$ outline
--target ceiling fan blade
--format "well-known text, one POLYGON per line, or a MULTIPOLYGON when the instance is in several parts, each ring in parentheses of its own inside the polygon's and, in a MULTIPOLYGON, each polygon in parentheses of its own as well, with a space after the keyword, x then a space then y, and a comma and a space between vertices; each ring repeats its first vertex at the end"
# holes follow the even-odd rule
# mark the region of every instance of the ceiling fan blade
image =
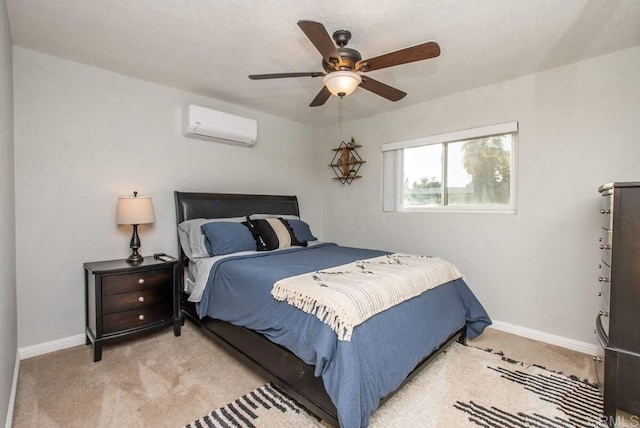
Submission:
POLYGON ((395 102, 400 100, 405 97, 407 93, 366 76, 361 76, 362 80, 359 86, 374 93, 391 101, 395 102))
POLYGON ((297 23, 298 25, 316 48, 322 55, 325 62, 336 65, 340 63, 342 60, 337 50, 335 45, 323 24, 311 21, 302 20, 297 23))
POLYGON ((356 65, 356 70, 365 72, 408 63, 419 61, 436 57, 440 55, 440 46, 435 42, 426 42, 421 44, 406 48, 369 59, 358 61, 356 65))
POLYGON ((303 77, 320 77, 325 75, 325 73, 319 72, 294 72, 292 73, 282 73, 264 74, 248 75, 249 79, 255 80, 274 79, 280 78, 303 77))
POLYGON ((319 93, 316 96, 313 100, 310 105, 310 107, 314 107, 324 105, 331 95, 331 92, 325 87, 327 86, 323 86, 319 93))

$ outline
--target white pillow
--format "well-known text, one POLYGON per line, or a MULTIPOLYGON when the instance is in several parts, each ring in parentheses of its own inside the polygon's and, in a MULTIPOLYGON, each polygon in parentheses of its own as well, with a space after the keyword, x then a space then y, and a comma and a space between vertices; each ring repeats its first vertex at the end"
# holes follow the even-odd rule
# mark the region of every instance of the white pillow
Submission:
POLYGON ((236 222, 240 223, 246 221, 246 217, 241 217, 220 218, 210 219, 205 219, 201 218, 188 220, 181 222, 178 226, 178 234, 180 243, 183 251, 188 258, 193 261, 201 258, 210 257, 205 245, 205 235, 202 233, 201 226, 211 222, 236 222))

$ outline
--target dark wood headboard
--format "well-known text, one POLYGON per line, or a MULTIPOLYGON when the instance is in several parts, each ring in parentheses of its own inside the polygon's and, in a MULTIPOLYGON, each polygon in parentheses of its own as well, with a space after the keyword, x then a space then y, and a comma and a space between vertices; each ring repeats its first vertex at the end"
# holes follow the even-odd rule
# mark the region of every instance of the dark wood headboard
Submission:
MULTIPOLYGON (((262 195, 186 192, 175 191, 176 215, 177 224, 189 219, 202 218, 219 218, 245 216, 258 213, 299 215, 297 196, 262 195)), ((180 246, 181 260, 185 261, 186 257, 180 246)))

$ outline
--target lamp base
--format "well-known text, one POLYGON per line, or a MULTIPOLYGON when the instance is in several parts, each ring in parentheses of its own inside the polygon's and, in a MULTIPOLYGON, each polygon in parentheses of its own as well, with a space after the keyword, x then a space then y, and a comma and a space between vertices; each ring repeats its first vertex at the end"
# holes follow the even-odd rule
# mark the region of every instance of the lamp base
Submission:
POLYGON ((127 263, 132 264, 139 264, 143 261, 144 257, 139 254, 136 252, 130 255, 126 260, 127 263))
POLYGON ((138 253, 138 249, 141 245, 137 230, 138 226, 137 224, 133 224, 133 230, 132 237, 130 242, 130 246, 132 253, 126 260, 127 263, 134 264, 138 264, 143 261, 143 257, 138 253))

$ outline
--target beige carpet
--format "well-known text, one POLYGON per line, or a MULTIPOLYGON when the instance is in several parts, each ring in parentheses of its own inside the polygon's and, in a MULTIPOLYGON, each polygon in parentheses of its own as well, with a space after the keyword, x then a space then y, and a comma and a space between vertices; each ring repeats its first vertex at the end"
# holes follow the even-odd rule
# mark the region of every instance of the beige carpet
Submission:
MULTIPOLYGON (((603 403, 597 385, 581 379, 550 371, 535 365, 515 361, 500 354, 454 343, 392 398, 375 412, 370 421, 371 428, 399 427, 431 427, 490 426, 505 428, 529 426, 551 428, 566 428, 570 426, 606 428, 602 418, 603 403)), ((186 426, 185 428, 209 427, 213 428, 240 427, 277 428, 284 426, 322 427, 317 420, 271 384, 266 384, 186 426)))
MULTIPOLYGON (((112 427, 116 426, 139 427, 177 427, 182 426, 264 384, 267 380, 254 373, 227 354, 187 322, 181 337, 175 338, 170 329, 151 335, 114 345, 105 345, 102 361, 93 364, 91 347, 80 346, 25 360, 21 364, 14 417, 14 427, 112 427)), ((488 329, 482 337, 470 343, 476 346, 501 350, 513 358, 523 361, 534 361, 550 369, 572 373, 582 378, 594 379, 590 356, 488 329)))

